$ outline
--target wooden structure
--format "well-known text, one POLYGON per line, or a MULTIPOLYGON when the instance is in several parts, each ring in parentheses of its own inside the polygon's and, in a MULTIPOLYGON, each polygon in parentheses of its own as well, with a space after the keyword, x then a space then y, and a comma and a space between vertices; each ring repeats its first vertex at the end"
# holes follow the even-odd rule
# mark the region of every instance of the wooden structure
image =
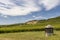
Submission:
POLYGON ((45 32, 46 36, 48 36, 53 35, 54 31, 53 33, 53 27, 51 25, 47 25, 45 28, 45 32))

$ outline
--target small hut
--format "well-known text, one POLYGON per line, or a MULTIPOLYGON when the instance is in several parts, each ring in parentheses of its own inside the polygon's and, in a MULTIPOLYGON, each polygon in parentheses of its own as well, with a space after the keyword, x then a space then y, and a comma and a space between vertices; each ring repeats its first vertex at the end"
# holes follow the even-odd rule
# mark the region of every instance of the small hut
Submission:
POLYGON ((51 25, 47 25, 46 27, 45 25, 45 30, 46 36, 54 35, 53 34, 53 26, 51 25))

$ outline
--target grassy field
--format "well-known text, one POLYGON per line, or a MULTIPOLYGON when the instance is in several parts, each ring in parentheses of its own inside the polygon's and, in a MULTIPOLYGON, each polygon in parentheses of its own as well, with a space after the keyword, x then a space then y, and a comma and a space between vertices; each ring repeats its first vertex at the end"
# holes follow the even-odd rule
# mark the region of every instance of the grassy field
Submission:
POLYGON ((48 37, 45 36, 45 32, 44 31, 40 31, 38 32, 24 32, 12 33, 6 33, 0 34, 0 40, 60 40, 60 31, 54 31, 54 34, 56 34, 48 37))
MULTIPOLYGON (((0 28, 0 33, 9 33, 12 32, 13 33, 13 32, 25 32, 25 31, 43 31, 46 25, 47 25, 45 22, 44 24, 36 24, 36 25, 23 25, 21 26, 20 24, 19 26, 12 26, 12 27, 11 26, 10 27, 2 27, 0 28), (44 25, 45 24, 45 25, 44 25)), ((56 24, 56 25, 54 25, 52 24, 54 29, 56 29, 56 30, 60 30, 60 24, 56 24)))
POLYGON ((6 25, 0 25, 0 40, 60 40, 60 17, 56 17, 58 18, 54 18, 46 20, 37 20, 39 21, 35 24, 25 24, 27 23, 22 24, 18 24, 6 25), (47 24, 48 26, 48 24, 52 25, 55 31, 54 30, 55 35, 54 35, 47 37, 45 35, 44 29, 47 24))
MULTIPOLYGON (((0 25, 0 33, 4 33, 15 32, 22 32, 25 31, 23 32, 28 31, 37 31, 35 30, 40 31, 38 30, 42 31, 45 27, 45 26, 49 24, 53 26, 54 29, 59 30, 60 30, 60 15, 59 17, 53 18, 46 20, 35 20, 38 21, 36 24, 28 24, 24 23, 18 24, 6 25, 0 25)), ((32 20, 31 22, 33 22, 32 20)), ((35 21, 34 20, 34 22, 35 22, 35 21)))

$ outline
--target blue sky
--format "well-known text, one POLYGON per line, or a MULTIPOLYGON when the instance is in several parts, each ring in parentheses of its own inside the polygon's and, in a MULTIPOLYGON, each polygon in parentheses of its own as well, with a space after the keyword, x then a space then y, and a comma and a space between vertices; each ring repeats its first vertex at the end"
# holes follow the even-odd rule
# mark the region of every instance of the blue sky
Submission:
POLYGON ((60 16, 60 0, 0 0, 0 25, 11 24, 19 23, 23 23, 30 20, 38 20, 51 18, 55 17, 60 16))

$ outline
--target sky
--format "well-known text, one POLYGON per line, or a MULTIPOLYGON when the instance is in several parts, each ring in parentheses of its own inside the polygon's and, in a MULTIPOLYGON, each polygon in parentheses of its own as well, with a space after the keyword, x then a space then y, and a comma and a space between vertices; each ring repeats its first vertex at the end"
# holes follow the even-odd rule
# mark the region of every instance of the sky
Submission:
POLYGON ((19 23, 24 23, 31 20, 40 20, 44 19, 53 18, 59 16, 60 16, 60 0, 0 0, 0 25, 12 24, 19 23))

